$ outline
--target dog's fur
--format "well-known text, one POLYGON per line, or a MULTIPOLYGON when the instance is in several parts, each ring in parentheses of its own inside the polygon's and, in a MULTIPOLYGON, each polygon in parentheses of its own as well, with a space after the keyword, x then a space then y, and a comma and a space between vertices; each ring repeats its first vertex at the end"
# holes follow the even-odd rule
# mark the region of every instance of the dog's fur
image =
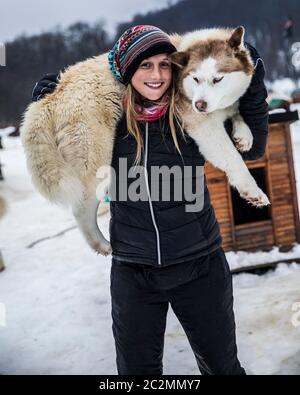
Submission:
MULTIPOLYGON (((25 113, 21 128, 21 136, 26 155, 28 168, 32 176, 33 183, 44 196, 51 201, 70 204, 79 226, 90 246, 99 253, 106 255, 111 252, 111 247, 97 226, 97 210, 99 202, 96 196, 97 178, 97 169, 111 164, 112 154, 116 125, 122 114, 122 97, 125 87, 116 80, 108 67, 107 53, 68 67, 60 77, 60 81, 54 92, 37 102, 31 103, 25 113)), ((212 164, 225 171, 231 184, 238 189, 241 195, 256 206, 269 204, 268 198, 257 186, 240 155, 224 129, 223 122, 227 117, 232 117, 234 126, 233 137, 241 150, 250 150, 252 143, 252 134, 237 112, 238 100, 249 86, 254 69, 249 52, 243 45, 244 28, 240 27, 236 29, 210 29, 191 32, 181 36, 177 34, 170 35, 171 40, 179 52, 170 55, 171 61, 179 67, 178 89, 180 93, 178 104, 185 129, 198 144, 201 152, 212 164), (224 82, 212 86, 211 78, 225 74, 224 82), (198 112, 197 103, 207 102, 206 112, 198 112), (198 83, 194 82, 193 77, 198 78, 198 83)))
POLYGON ((270 204, 268 198, 258 187, 254 179, 249 172, 241 156, 235 148, 224 128, 224 121, 231 117, 233 124, 232 137, 240 151, 247 151, 252 147, 253 137, 249 128, 244 122, 238 111, 239 98, 245 93, 250 84, 254 70, 254 66, 250 55, 244 45, 244 27, 239 27, 235 29, 209 29, 187 33, 181 40, 177 46, 178 52, 170 55, 171 61, 178 65, 180 70, 178 78, 179 104, 183 118, 185 129, 197 143, 201 152, 208 161, 225 172, 231 185, 237 189, 241 196, 257 207, 264 206, 270 204), (196 104, 200 101, 206 103, 206 110, 199 112, 196 104), (224 77, 221 82, 213 84, 213 79, 217 77, 224 77))

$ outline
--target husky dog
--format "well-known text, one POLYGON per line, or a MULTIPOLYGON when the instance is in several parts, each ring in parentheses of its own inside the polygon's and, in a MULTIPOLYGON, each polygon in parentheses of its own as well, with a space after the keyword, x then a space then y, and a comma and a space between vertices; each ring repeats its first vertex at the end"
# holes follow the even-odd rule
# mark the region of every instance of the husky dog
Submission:
MULTIPOLYGON (((108 66, 107 52, 69 67, 60 75, 60 81, 54 92, 41 100, 30 104, 25 113, 20 130, 28 167, 33 182, 41 194, 51 201, 70 205, 79 227, 92 249, 103 255, 111 254, 111 245, 104 237, 97 224, 97 211, 99 203, 96 194, 99 184, 96 171, 111 164, 116 125, 122 114, 122 96, 126 87, 115 79, 108 66)), ((170 39, 179 52, 171 55, 171 61, 179 67, 178 89, 180 93, 178 104, 185 130, 196 142, 205 158, 215 166, 225 171, 232 186, 236 188, 243 197, 256 206, 261 206, 269 204, 268 198, 258 187, 237 150, 224 129, 223 121, 232 116, 234 126, 233 137, 241 150, 250 150, 252 143, 252 134, 238 113, 238 100, 244 94, 250 83, 254 69, 250 54, 243 44, 244 28, 239 26, 237 29, 211 29, 194 31, 181 36, 175 33, 170 35, 170 39)))
POLYGON ((244 121, 238 111, 239 99, 246 91, 250 84, 254 70, 254 66, 250 55, 244 44, 245 29, 241 26, 235 29, 209 29, 194 31, 184 35, 177 46, 177 52, 171 54, 169 59, 179 67, 179 72, 177 80, 179 94, 178 103, 186 131, 194 139, 205 158, 214 165, 225 172, 231 185, 237 189, 240 195, 255 206, 260 207, 271 204, 266 195, 258 186, 224 128, 224 120, 231 118, 233 125, 232 137, 238 149, 242 152, 251 149, 253 138, 251 131, 244 121))

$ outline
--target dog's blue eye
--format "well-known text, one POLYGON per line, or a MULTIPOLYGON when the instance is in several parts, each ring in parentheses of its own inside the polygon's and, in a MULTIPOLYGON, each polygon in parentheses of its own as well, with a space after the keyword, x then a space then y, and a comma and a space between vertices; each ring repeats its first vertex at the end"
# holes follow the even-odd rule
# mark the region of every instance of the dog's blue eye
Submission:
POLYGON ((214 78, 213 81, 214 85, 215 84, 221 81, 221 79, 222 81, 224 77, 219 77, 221 78, 214 78))

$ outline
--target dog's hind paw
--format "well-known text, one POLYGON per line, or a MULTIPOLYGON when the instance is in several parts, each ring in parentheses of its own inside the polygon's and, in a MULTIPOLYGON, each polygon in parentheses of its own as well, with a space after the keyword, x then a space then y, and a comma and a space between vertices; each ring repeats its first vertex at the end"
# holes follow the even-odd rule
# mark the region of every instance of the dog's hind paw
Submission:
POLYGON ((112 253, 112 249, 111 244, 107 241, 103 242, 97 242, 92 245, 93 250, 99 255, 107 256, 111 254, 112 253))

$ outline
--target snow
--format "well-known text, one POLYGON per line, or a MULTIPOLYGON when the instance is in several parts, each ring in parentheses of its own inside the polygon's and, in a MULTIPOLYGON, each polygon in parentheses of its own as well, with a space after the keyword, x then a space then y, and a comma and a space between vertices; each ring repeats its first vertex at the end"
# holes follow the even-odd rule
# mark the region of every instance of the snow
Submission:
MULTIPOLYGON (((76 227, 74 219, 69 211, 49 203, 35 191, 27 171, 20 139, 6 136, 12 129, 2 130, 4 150, 0 152, 5 181, 0 183, 0 192, 6 199, 9 205, 7 214, 0 222, 0 248, 5 261, 6 268, 0 275, 0 374, 116 374, 115 351, 111 325, 110 278, 110 257, 98 256, 91 251, 76 227), (64 235, 57 234, 65 230, 64 235)), ((300 264, 279 264, 275 271, 270 271, 262 276, 245 273, 233 276, 234 288, 234 307, 236 320, 239 357, 248 374, 300 374, 300 264)), ((168 314, 164 354, 164 374, 199 374, 196 362, 183 329, 170 308, 168 314)), ((231 269, 276 260, 300 257, 300 245, 296 244, 288 254, 279 252, 277 246, 268 252, 249 253, 241 251, 226 253, 231 269)), ((300 121, 292 124, 292 137, 297 180, 300 180, 300 121)), ((109 212, 99 218, 100 227, 108 239, 109 212)))
MULTIPOLYGON (((275 271, 261 276, 246 274, 234 276, 234 291, 239 356, 241 361, 245 361, 245 367, 247 372, 255 374, 300 374, 300 326, 294 326, 292 320, 293 314, 293 305, 300 301, 299 285, 300 281, 300 265, 293 263, 292 265, 280 264, 275 271)), ((295 323, 300 322, 300 316, 295 323)))
POLYGON ((271 89, 274 92, 279 96, 288 100, 293 90, 296 89, 297 85, 294 81, 288 78, 284 78, 277 80, 272 84, 271 89))

